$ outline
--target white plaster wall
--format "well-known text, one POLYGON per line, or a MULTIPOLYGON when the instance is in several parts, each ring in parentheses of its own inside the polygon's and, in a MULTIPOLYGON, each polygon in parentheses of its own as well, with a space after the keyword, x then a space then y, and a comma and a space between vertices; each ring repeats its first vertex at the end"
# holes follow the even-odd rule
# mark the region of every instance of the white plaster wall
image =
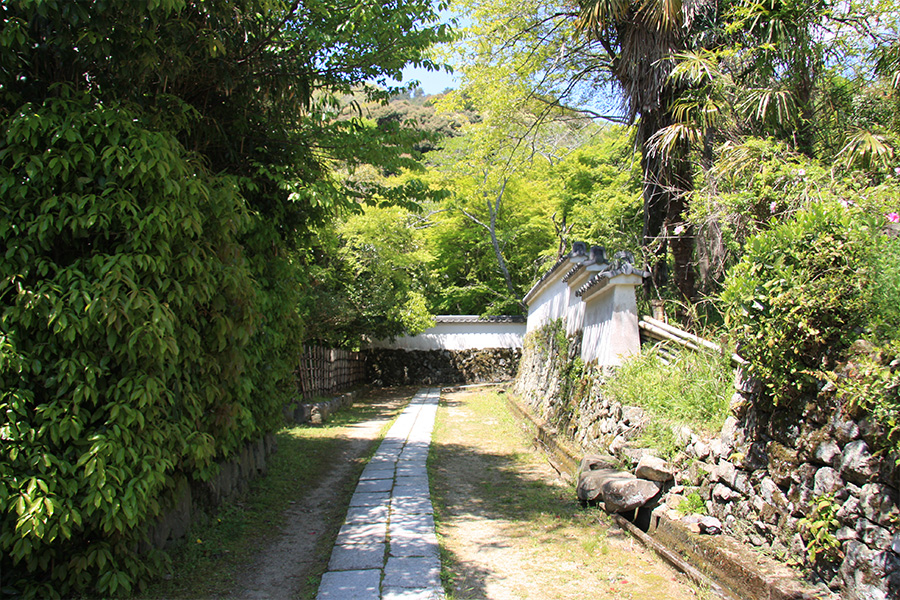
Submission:
POLYGON ((378 340, 372 343, 373 348, 382 348, 416 350, 461 350, 499 348, 522 348, 527 323, 495 323, 465 322, 463 323, 438 323, 419 335, 398 337, 393 343, 388 340, 378 340))
POLYGON ((640 352, 640 343, 636 301, 632 276, 620 276, 612 279, 606 286, 587 298, 585 302, 583 337, 581 355, 586 364, 595 361, 601 366, 617 366, 622 364, 624 358, 640 352))
POLYGON ((571 337, 583 329, 585 312, 585 303, 580 296, 576 296, 576 291, 592 277, 598 274, 608 266, 604 265, 590 264, 574 274, 566 283, 569 288, 568 303, 565 317, 566 321, 566 334, 571 337))
POLYGON ((564 273, 560 273, 560 280, 553 283, 548 292, 552 294, 549 304, 548 313, 548 319, 551 321, 565 317, 567 313, 570 291, 568 284, 561 280, 564 273))
POLYGON ((570 287, 567 310, 566 311, 566 332, 567 336, 574 336, 577 332, 583 328, 585 312, 585 304, 580 297, 576 296, 573 289, 570 287))
POLYGON ((529 307, 527 322, 527 331, 529 332, 539 328, 553 320, 566 316, 569 299, 569 286, 561 280, 564 273, 560 268, 556 281, 547 282, 542 292, 535 297, 529 307))

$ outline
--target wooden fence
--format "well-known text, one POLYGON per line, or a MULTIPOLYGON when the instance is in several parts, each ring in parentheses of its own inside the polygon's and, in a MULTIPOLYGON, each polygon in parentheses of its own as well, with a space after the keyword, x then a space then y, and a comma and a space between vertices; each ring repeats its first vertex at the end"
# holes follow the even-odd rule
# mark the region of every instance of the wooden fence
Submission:
POLYGON ((297 371, 300 394, 303 400, 309 400, 318 396, 329 396, 365 382, 366 375, 365 360, 363 353, 317 346, 304 346, 304 352, 299 361, 297 371))

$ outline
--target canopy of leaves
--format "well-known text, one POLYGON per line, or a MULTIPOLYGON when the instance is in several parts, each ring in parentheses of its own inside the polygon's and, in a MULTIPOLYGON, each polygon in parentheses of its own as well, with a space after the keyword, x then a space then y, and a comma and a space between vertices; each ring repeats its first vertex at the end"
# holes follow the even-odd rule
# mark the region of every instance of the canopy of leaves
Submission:
POLYGON ((613 253, 624 249, 639 255, 642 225, 642 210, 640 165, 634 154, 631 132, 625 127, 613 126, 600 129, 599 133, 559 162, 552 171, 557 190, 554 195, 558 202, 556 218, 562 228, 567 230, 565 241, 584 241, 591 245, 601 245, 613 253))
POLYGON ((0 269, 0 560, 4 586, 27 597, 106 596, 131 593, 159 564, 153 555, 137 555, 148 522, 167 507, 177 474, 204 481, 216 471, 216 462, 279 424, 281 408, 293 390, 293 363, 303 340, 303 261, 295 259, 314 234, 340 210, 358 210, 360 203, 408 203, 427 194, 414 180, 396 188, 356 174, 365 169, 386 172, 415 168, 417 156, 410 146, 422 136, 399 127, 378 128, 353 115, 339 99, 358 90, 371 102, 396 93, 390 84, 407 64, 434 67, 424 54, 431 43, 447 37, 430 0, 355 4, 274 0, 100 0, 10 0, 0 4, 0 240, 5 253, 0 269))
POLYGON ((370 207, 359 214, 351 215, 333 225, 319 229, 316 246, 300 255, 306 275, 303 284, 306 290, 300 308, 306 322, 308 338, 334 346, 359 348, 366 339, 388 339, 405 333, 416 334, 431 326, 432 320, 426 308, 423 294, 428 276, 426 265, 429 259, 421 231, 414 227, 415 215, 399 207, 378 208, 370 207))

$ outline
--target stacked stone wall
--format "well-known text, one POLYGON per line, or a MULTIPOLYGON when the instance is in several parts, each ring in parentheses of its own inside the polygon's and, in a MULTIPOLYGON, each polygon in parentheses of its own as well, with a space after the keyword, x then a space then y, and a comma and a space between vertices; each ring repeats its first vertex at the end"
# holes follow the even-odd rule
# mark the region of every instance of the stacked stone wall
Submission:
POLYGON ((161 549, 167 548, 184 538, 193 523, 205 521, 216 508, 224 502, 237 499, 247 491, 251 482, 267 472, 267 458, 278 449, 274 434, 267 435, 246 445, 243 450, 230 460, 218 462, 218 473, 209 481, 192 480, 184 475, 177 475, 175 479, 175 487, 168 503, 168 509, 147 528, 149 546, 161 549))
POLYGON ((500 382, 513 379, 522 354, 522 350, 515 348, 475 349, 471 350, 411 350, 374 348, 366 351, 367 378, 370 383, 377 386, 420 385, 500 382))
POLYGON ((566 336, 563 321, 554 321, 526 336, 522 358, 512 391, 531 409, 533 414, 543 420, 546 426, 576 442, 587 452, 606 451, 624 446, 624 441, 637 434, 646 422, 645 412, 639 407, 625 406, 604 396, 603 391, 604 380, 612 371, 590 366, 586 368, 579 360, 581 340, 580 335, 566 336))
MULTIPOLYGON (((788 563, 802 567, 822 588, 851 599, 876 600, 900 597, 900 510, 897 505, 900 476, 897 457, 879 450, 884 432, 868 415, 850 409, 826 387, 818 397, 808 399, 798 410, 765 411, 759 407, 758 385, 738 377, 731 412, 719 436, 705 439, 685 427, 676 432, 682 449, 675 461, 677 484, 662 501, 664 507, 676 507, 686 496, 696 493, 706 502, 707 512, 723 521, 725 533, 788 563), (814 508, 823 499, 834 504, 836 521, 827 528, 838 545, 828 558, 811 564, 802 531, 804 518, 815 518, 814 508)), ((527 335, 521 365, 512 391, 558 434, 576 442, 584 452, 609 452, 632 463, 651 450, 638 448, 629 443, 647 422, 647 414, 640 407, 624 406, 603 396, 605 373, 595 368, 585 368, 572 359, 572 350, 580 341, 560 335, 558 324, 551 324, 527 335)))
POLYGON ((709 443, 699 440, 685 449, 695 460, 693 477, 711 513, 723 521, 728 532, 746 542, 812 568, 829 588, 849 598, 871 599, 900 598, 900 511, 898 507, 898 486, 900 478, 896 457, 879 450, 884 432, 869 416, 850 409, 827 389, 797 410, 762 410, 757 404, 757 385, 741 384, 732 401, 732 415, 726 422, 720 436, 709 443), (816 519, 815 507, 822 501, 834 505, 836 523, 827 529, 839 546, 810 566, 802 530, 805 519, 816 519))

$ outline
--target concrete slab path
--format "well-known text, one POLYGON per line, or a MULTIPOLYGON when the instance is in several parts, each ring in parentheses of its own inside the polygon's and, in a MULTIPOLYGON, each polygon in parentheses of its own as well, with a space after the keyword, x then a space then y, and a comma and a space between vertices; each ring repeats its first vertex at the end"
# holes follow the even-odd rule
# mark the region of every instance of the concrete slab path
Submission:
POLYGON ((426 388, 418 391, 387 433, 379 448, 362 473, 334 547, 327 571, 321 579, 317 600, 438 600, 444 598, 440 577, 440 562, 426 464, 440 392, 440 388, 426 388))

